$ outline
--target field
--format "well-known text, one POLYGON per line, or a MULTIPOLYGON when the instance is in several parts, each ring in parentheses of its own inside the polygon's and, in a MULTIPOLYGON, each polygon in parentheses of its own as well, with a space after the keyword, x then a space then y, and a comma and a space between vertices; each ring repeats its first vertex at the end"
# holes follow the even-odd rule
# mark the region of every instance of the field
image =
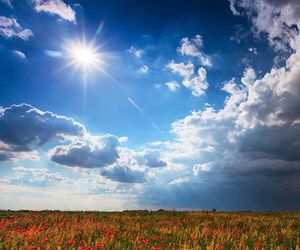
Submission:
POLYGON ((191 212, 159 211, 155 212, 141 211, 111 212, 70 212, 48 211, 35 212, 23 211, 0 211, 0 249, 76 249, 80 250, 97 249, 147 250, 174 249, 211 249, 215 250, 228 249, 293 249, 300 249, 300 213, 262 213, 242 212, 238 213, 218 212, 191 212))

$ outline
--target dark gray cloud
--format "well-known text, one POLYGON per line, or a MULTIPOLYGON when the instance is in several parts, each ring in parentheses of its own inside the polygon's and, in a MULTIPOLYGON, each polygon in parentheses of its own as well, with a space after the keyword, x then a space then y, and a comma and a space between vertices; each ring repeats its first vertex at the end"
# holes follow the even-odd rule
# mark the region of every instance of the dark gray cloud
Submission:
POLYGON ((125 183, 142 183, 146 181, 145 177, 145 173, 141 171, 134 170, 126 166, 121 166, 117 165, 113 167, 101 170, 101 175, 114 181, 125 183))
POLYGON ((116 162, 119 157, 118 147, 120 143, 118 138, 112 135, 104 135, 96 137, 93 142, 85 141, 76 141, 68 145, 58 146, 51 150, 50 154, 51 160, 59 164, 69 166, 76 166, 86 168, 101 168, 112 164, 116 162))
POLYGON ((86 132, 84 126, 76 122, 72 119, 64 116, 59 116, 47 111, 45 112, 35 108, 28 104, 15 105, 0 110, 0 151, 3 157, 0 158, 3 160, 8 160, 14 158, 18 158, 19 153, 32 151, 36 148, 41 146, 53 139, 58 139, 64 136, 77 136, 82 135, 86 132))
POLYGON ((300 173, 299 162, 288 162, 280 160, 272 160, 266 159, 250 161, 243 158, 235 159, 233 157, 230 159, 223 159, 214 163, 214 167, 209 171, 203 171, 198 176, 190 177, 190 181, 182 183, 178 185, 161 185, 154 182, 145 185, 144 193, 140 197, 139 203, 145 206, 154 207, 185 209, 210 209, 215 208, 219 210, 300 210, 300 173))
POLYGON ((247 130, 244 135, 240 138, 238 143, 240 151, 249 155, 254 158, 275 158, 290 161, 300 161, 300 127, 298 126, 282 125, 284 126, 258 126, 252 129, 247 130))

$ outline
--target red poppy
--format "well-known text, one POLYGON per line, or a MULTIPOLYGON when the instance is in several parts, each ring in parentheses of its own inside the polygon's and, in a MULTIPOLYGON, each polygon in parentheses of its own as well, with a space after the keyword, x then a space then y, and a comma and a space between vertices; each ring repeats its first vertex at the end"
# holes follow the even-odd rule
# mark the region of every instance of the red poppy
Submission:
POLYGON ((76 241, 74 240, 69 240, 68 243, 68 245, 75 245, 76 243, 76 241))
POLYGON ((96 244, 95 244, 97 248, 103 248, 104 244, 100 242, 96 242, 96 244))

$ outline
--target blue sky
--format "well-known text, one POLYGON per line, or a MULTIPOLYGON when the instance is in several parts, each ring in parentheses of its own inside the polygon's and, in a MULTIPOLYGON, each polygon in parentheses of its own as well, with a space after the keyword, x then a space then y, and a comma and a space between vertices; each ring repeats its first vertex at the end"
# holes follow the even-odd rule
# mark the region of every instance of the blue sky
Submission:
POLYGON ((213 208, 230 210, 299 209, 300 203, 294 200, 299 197, 300 137, 300 86, 299 2, 293 0, 255 1, 251 4, 247 0, 213 1, 124 1, 0 0, 0 120, 1 208, 112 210, 144 208, 209 209, 213 208), (68 196, 69 203, 62 202, 68 196))

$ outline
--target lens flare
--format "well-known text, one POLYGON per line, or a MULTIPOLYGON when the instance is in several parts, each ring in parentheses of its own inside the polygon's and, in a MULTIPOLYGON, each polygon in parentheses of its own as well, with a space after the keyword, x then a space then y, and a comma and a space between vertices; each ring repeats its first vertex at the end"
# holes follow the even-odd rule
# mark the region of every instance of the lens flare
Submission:
POLYGON ((84 42, 78 42, 76 43, 71 43, 67 46, 68 56, 71 65, 75 66, 78 68, 82 68, 85 72, 88 71, 101 68, 102 61, 101 60, 101 56, 98 50, 98 48, 91 45, 88 45, 84 42))

